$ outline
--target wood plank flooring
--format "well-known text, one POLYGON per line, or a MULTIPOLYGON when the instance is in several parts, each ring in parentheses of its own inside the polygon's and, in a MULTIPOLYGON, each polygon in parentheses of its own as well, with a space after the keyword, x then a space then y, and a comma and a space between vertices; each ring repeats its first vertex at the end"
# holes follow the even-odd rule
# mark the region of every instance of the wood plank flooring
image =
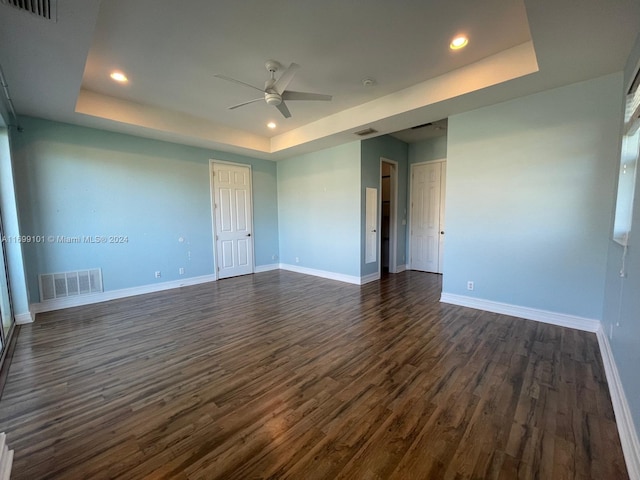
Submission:
POLYGON ((0 431, 7 432, 9 446, 16 451, 12 479, 397 479, 628 479, 595 335, 587 333, 440 303, 441 278, 436 275, 407 271, 361 287, 282 271, 275 271, 39 315, 35 324, 21 327, 0 407, 0 431))

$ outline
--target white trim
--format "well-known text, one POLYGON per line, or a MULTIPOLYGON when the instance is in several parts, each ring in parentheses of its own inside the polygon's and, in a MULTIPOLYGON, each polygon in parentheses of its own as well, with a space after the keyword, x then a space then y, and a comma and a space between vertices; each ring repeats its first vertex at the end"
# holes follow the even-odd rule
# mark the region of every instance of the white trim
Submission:
POLYGON ((258 273, 270 271, 274 270, 278 270, 280 268, 279 264, 275 263, 277 264, 271 264, 256 266, 254 269, 254 273, 258 273))
POLYGON ((253 205, 254 201, 253 196, 253 169, 251 164, 218 160, 210 157, 209 162, 210 196, 210 204, 212 223, 214 272, 216 281, 219 278, 217 242, 216 228, 215 189, 215 165, 220 164, 239 167, 244 167, 249 169, 249 181, 250 203, 249 207, 251 212, 251 235, 254 235, 251 239, 252 261, 252 271, 249 273, 256 273, 255 256, 255 245, 254 212, 253 205))
POLYGON ((15 316, 15 323, 18 325, 22 325, 32 323, 34 322, 33 314, 29 312, 25 313, 17 314, 15 316))
POLYGON ((374 273, 360 277, 360 281, 359 284, 362 285, 375 281, 379 280, 380 278, 380 273, 378 272, 374 273))
POLYGON ((283 270, 319 277, 334 280, 359 285, 361 284, 361 277, 314 269, 287 264, 281 264, 278 266, 283 270))
POLYGON ((391 165, 390 186, 390 197, 389 251, 389 273, 397 273, 397 232, 398 186, 399 166, 398 162, 382 156, 380 158, 379 186, 380 196, 380 209, 378 221, 378 280, 383 269, 382 252, 382 246, 383 242, 382 233, 382 219, 384 207, 383 201, 382 170, 382 164, 385 163, 391 165))
POLYGON ((400 273, 406 271, 406 264, 401 264, 403 265, 397 265, 395 274, 396 273, 400 273))
POLYGON ((631 480, 640 480, 640 443, 638 436, 628 403, 611 348, 609 341, 601 325, 596 332, 596 335, 600 349, 615 416, 624 456, 629 476, 631 480))
POLYGON ((146 285, 91 294, 80 296, 61 298, 30 305, 31 316, 38 313, 85 305, 150 293, 215 281, 216 275, 205 275, 185 279, 146 285))
POLYGON ((210 194, 210 207, 212 226, 212 254, 214 275, 216 280, 218 279, 217 256, 216 223, 215 208, 215 204, 214 165, 216 161, 210 158, 209 161, 209 172, 210 194))
POLYGON ((460 295, 446 293, 442 292, 440 301, 446 303, 483 310, 487 311, 551 324, 595 333, 600 327, 599 320, 581 317, 549 311, 514 305, 460 295))

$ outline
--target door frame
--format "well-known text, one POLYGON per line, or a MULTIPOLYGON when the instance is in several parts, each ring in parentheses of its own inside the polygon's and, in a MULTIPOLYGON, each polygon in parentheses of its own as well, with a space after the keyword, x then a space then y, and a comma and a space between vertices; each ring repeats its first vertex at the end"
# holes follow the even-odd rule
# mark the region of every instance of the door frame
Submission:
MULTIPOLYGON (((383 196, 382 193, 382 162, 387 163, 391 165, 392 174, 390 178, 390 186, 391 190, 390 203, 389 247, 389 273, 397 273, 397 217, 398 195, 398 162, 384 157, 380 157, 379 172, 379 180, 380 204, 381 204, 383 196)), ((382 234, 382 204, 380 206, 378 216, 378 275, 380 276, 382 272, 382 245, 383 241, 382 234)))
MULTIPOLYGON (((436 163, 446 164, 447 158, 443 158, 419 162, 413 163, 410 166, 410 170, 408 180, 409 185, 408 208, 408 225, 409 227, 408 232, 407 253, 408 259, 406 266, 407 270, 412 270, 411 242, 412 238, 412 231, 413 227, 412 222, 412 208, 413 204, 412 200, 413 196, 413 184, 414 166, 436 163)), ((440 227, 442 227, 442 223, 445 206, 441 203, 439 214, 440 227)), ((442 270, 442 266, 440 264, 440 260, 442 257, 440 250, 442 250, 442 242, 439 238, 439 266, 438 270, 442 270)), ((442 187, 442 176, 441 179, 441 198, 444 191, 442 187)))
POLYGON ((253 200, 253 173, 251 164, 246 164, 213 159, 209 159, 210 203, 212 227, 213 265, 215 280, 219 279, 217 251, 216 213, 215 202, 215 183, 214 168, 216 164, 221 164, 248 168, 249 170, 251 185, 251 195, 249 208, 251 212, 251 225, 252 239, 251 243, 252 257, 252 274, 255 273, 255 238, 253 200))

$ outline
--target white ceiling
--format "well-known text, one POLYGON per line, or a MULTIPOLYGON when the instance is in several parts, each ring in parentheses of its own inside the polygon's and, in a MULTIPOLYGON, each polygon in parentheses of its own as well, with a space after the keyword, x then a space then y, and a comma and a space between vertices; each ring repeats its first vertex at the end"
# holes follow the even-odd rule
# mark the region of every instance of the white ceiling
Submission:
POLYGON ((322 0, 171 1, 167 0, 58 0, 58 20, 50 22, 0 3, 0 59, 17 113, 274 159, 357 139, 352 133, 370 126, 384 134, 445 118, 462 111, 621 70, 640 26, 640 4, 635 0, 581 0, 579 9, 573 0, 407 0, 399 3, 385 0, 322 0), (333 102, 288 102, 293 117, 285 120, 276 109, 261 102, 230 111, 228 106, 258 97, 260 92, 213 77, 221 73, 260 87, 268 77, 263 63, 271 57, 286 65, 294 61, 302 66, 288 88, 333 95, 333 102), (466 33, 471 40, 467 48, 453 53, 447 46, 456 33, 466 33), (125 86, 112 82, 108 75, 113 68, 123 70, 131 81, 125 86), (377 80, 374 86, 366 87, 360 82, 368 76, 377 80), (273 132, 265 126, 271 119, 279 125, 273 132))

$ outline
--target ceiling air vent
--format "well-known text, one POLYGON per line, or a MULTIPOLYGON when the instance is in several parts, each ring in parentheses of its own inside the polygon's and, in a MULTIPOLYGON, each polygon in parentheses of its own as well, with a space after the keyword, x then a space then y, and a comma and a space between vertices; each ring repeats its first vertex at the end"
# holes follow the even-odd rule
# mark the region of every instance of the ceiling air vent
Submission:
POLYGON ((427 123, 411 127, 412 130, 414 130, 422 128, 429 126, 432 126, 433 124, 434 123, 431 122, 427 123))
POLYGON ((55 21, 57 20, 57 0, 1 0, 3 4, 9 5, 21 10, 25 11, 42 18, 55 21))
POLYGON ((368 128, 363 130, 362 130, 354 133, 359 136, 366 136, 374 133, 378 133, 378 131, 372 128, 368 128))

